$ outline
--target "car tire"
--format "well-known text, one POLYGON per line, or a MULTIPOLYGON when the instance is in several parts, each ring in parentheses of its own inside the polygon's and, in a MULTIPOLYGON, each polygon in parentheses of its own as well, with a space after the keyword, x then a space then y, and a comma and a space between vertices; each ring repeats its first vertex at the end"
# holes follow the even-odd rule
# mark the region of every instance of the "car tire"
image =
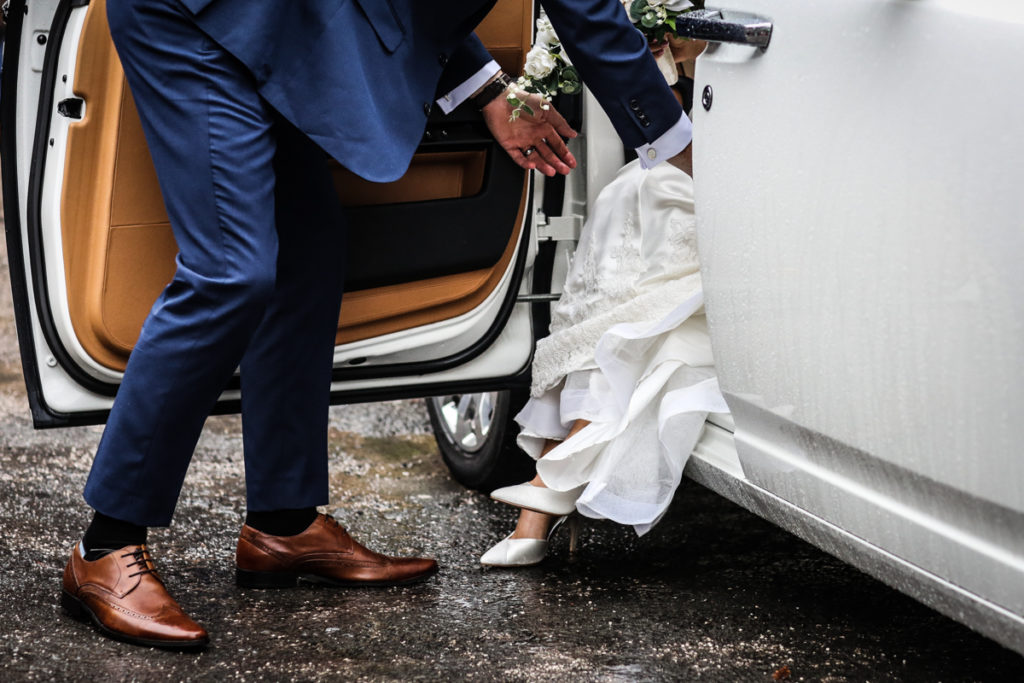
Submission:
POLYGON ((522 482, 532 478, 535 472, 534 461, 516 446, 518 428, 513 419, 528 399, 528 390, 516 390, 439 396, 427 399, 428 413, 441 456, 455 480, 469 488, 487 493, 498 487, 522 482))

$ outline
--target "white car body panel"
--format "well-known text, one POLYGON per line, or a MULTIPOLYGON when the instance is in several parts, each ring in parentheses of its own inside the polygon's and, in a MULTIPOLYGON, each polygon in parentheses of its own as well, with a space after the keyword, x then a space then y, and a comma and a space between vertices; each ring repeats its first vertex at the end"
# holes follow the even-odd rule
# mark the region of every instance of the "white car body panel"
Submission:
POLYGON ((712 86, 712 109, 695 106, 695 168, 698 226, 707 311, 720 380, 733 414, 742 479, 716 488, 753 487, 781 514, 855 540, 858 551, 887 558, 876 575, 904 589, 906 581, 940 591, 929 603, 1024 653, 1024 462, 1018 454, 1024 435, 1021 351, 1024 347, 1024 270, 1016 263, 1024 250, 1024 192, 1024 6, 1010 2, 955 3, 936 0, 831 0, 827 3, 737 0, 727 7, 772 20, 774 31, 767 51, 731 45, 712 48, 698 61, 695 93, 712 86))

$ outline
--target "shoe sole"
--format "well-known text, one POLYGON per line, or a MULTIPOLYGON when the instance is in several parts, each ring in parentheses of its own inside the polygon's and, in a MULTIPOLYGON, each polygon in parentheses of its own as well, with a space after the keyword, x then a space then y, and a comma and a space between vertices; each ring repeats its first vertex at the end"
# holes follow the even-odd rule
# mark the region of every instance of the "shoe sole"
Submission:
POLYGON ((438 572, 436 567, 429 571, 403 580, 369 581, 345 581, 311 574, 284 572, 259 572, 236 568, 236 584, 242 588, 272 589, 293 588, 305 584, 350 588, 369 587, 388 587, 412 585, 424 581, 438 572))
POLYGON ((512 564, 480 563, 482 568, 487 569, 511 569, 535 567, 541 564, 545 558, 543 558, 534 562, 526 563, 512 564))
POLYGON ((61 597, 61 607, 68 616, 79 621, 90 623, 103 635, 109 638, 136 645, 165 649, 180 650, 196 650, 204 648, 209 644, 209 637, 192 641, 172 641, 141 638, 117 632, 104 625, 93 611, 84 603, 66 591, 62 590, 61 597))

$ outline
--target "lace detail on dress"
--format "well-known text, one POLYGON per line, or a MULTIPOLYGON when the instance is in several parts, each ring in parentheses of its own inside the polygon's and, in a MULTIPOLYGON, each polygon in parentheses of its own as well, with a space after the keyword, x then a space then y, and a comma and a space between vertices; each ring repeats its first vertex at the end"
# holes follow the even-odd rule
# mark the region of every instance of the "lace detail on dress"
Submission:
POLYGON ((594 206, 576 251, 561 297, 553 308, 549 336, 538 343, 533 369, 533 395, 537 396, 572 371, 593 367, 593 351, 602 333, 617 322, 658 319, 699 288, 695 222, 692 207, 692 181, 680 171, 664 164, 648 172, 635 163, 626 166, 602 192, 594 206))
POLYGON ((696 262, 698 258, 697 243, 697 234, 695 221, 682 221, 674 218, 670 223, 668 242, 672 248, 673 258, 680 262, 696 262))
POLYGON ((620 235, 620 242, 618 246, 610 250, 610 259, 618 265, 611 278, 603 286, 604 294, 610 301, 616 303, 624 301, 638 294, 637 285, 639 279, 644 270, 644 261, 641 251, 642 238, 638 222, 633 213, 629 212, 625 217, 620 235))
POLYGON ((609 188, 616 187, 615 195, 626 198, 609 212, 599 199, 594 212, 606 220, 590 221, 576 251, 562 295, 555 307, 550 330, 554 333, 584 322, 616 306, 627 302, 641 294, 640 282, 647 264, 644 248, 644 223, 640 216, 640 195, 647 173, 639 169, 637 173, 618 176, 609 188))
POLYGON ((552 333, 569 327, 589 317, 597 302, 593 301, 593 293, 599 291, 602 279, 593 249, 585 249, 582 253, 578 250, 570 267, 578 276, 568 279, 560 299, 557 303, 550 327, 552 333))

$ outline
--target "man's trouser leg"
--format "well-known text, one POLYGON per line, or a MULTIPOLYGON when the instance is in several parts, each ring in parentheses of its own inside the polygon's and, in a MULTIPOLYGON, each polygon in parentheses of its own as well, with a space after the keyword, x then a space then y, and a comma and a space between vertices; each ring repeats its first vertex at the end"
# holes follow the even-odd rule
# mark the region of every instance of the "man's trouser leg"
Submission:
MULTIPOLYGON (((240 64, 196 28, 174 0, 112 0, 107 8, 113 36, 138 108, 179 249, 176 276, 154 305, 132 354, 84 493, 89 504, 102 513, 141 525, 168 525, 202 424, 252 340, 281 284, 277 281, 278 237, 275 216, 275 154, 277 150, 273 111, 258 97, 252 77, 240 64)), ((326 488, 324 483, 312 482, 311 488, 326 488)))
POLYGON ((329 393, 346 258, 346 232, 337 194, 326 165, 328 156, 288 123, 278 125, 278 148, 274 165, 277 177, 276 203, 279 243, 277 287, 262 324, 257 330, 241 364, 242 410, 248 511, 254 512, 312 507, 328 502, 327 443, 329 393))

